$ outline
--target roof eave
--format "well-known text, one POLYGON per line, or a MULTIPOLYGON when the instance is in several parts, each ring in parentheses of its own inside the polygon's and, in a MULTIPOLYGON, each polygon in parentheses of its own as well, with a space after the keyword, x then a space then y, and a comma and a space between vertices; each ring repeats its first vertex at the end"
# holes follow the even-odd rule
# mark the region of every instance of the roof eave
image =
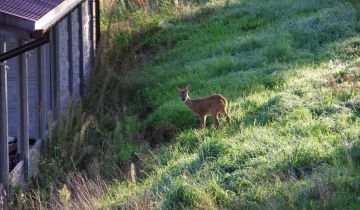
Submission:
POLYGON ((24 40, 28 40, 32 38, 32 34, 29 31, 18 28, 1 23, 0 24, 0 34, 9 36, 14 37, 18 39, 24 40))
POLYGON ((34 29, 35 25, 35 21, 30 19, 28 19, 21 17, 13 15, 0 12, 0 24, 4 24, 9 26, 22 29, 27 31, 31 31, 34 29))
POLYGON ((62 20, 82 3, 87 0, 65 0, 38 20, 36 21, 16 16, 10 14, 0 13, 0 25, 5 27, 1 27, 0 34, 13 36, 14 37, 25 40, 28 40, 32 38, 41 38, 45 34, 53 27, 62 20))
POLYGON ((74 10, 82 3, 86 0, 65 0, 37 21, 35 23, 35 29, 34 31, 36 35, 44 34, 47 32, 55 25, 63 19, 74 10))

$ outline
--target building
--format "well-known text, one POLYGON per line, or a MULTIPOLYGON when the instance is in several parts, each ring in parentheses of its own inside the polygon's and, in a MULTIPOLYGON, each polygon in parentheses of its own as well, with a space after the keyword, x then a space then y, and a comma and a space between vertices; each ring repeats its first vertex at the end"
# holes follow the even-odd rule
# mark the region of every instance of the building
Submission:
POLYGON ((9 192, 9 186, 16 185, 27 180, 36 174, 40 145, 46 141, 48 120, 50 115, 55 122, 59 116, 63 116, 69 100, 81 97, 84 92, 86 81, 90 76, 97 42, 100 36, 99 23, 99 0, 5 0, 0 2, 0 147, 0 186, 1 192, 9 192))

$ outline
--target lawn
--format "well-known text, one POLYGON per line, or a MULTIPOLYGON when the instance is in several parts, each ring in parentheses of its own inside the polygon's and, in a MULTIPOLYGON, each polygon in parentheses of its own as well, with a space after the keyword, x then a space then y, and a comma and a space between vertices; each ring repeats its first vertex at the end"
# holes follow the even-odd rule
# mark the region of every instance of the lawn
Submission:
POLYGON ((211 3, 188 17, 168 18, 160 24, 161 29, 148 38, 149 45, 157 46, 166 39, 174 42, 170 48, 163 49, 145 65, 137 69, 123 85, 119 85, 117 92, 132 92, 126 96, 131 102, 126 117, 120 124, 126 124, 128 128, 120 141, 127 141, 136 144, 145 139, 135 134, 142 133, 151 147, 145 147, 151 152, 139 152, 134 160, 135 167, 141 168, 135 183, 118 181, 111 185, 102 198, 101 205, 105 207, 178 209, 187 208, 212 209, 327 209, 360 209, 360 176, 358 166, 360 162, 360 94, 359 90, 360 70, 360 5, 354 1, 328 0, 281 1, 246 0, 230 2, 227 6, 222 2, 211 3), (221 127, 215 130, 209 118, 206 129, 200 129, 200 118, 192 114, 190 109, 182 102, 176 92, 176 86, 184 88, 187 81, 191 84, 190 96, 194 99, 216 93, 224 95, 229 101, 229 112, 234 124, 230 127, 226 126, 225 119, 221 119, 221 127))

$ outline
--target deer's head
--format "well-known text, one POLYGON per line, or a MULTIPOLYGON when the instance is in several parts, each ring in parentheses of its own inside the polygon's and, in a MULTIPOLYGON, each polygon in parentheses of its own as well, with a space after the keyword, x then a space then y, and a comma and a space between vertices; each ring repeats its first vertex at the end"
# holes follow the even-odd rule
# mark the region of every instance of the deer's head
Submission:
POLYGON ((176 91, 177 91, 182 100, 183 101, 187 101, 185 100, 189 99, 189 95, 190 85, 191 84, 187 83, 185 90, 183 90, 178 87, 176 87, 176 91))

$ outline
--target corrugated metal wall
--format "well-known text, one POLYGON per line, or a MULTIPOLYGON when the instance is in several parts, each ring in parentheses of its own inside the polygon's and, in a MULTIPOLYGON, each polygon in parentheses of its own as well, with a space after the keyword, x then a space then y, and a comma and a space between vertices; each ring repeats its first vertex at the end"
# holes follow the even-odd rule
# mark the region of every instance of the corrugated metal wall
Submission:
MULTIPOLYGON (((9 67, 8 74, 8 108, 9 114, 8 112, 9 124, 9 135, 12 136, 17 136, 17 132, 16 127, 18 123, 17 108, 17 104, 18 104, 16 96, 17 95, 16 78, 16 72, 18 68, 18 58, 13 58, 9 60, 8 59, 7 63, 9 67)), ((15 39, 7 38, 6 40, 7 50, 10 50, 16 47, 17 44, 15 39)))
MULTIPOLYGON (((37 59, 36 50, 29 51, 28 62, 28 85, 29 93, 28 91, 29 109, 29 129, 30 137, 36 137, 38 129, 37 124, 37 103, 38 99, 37 88, 38 81, 37 80, 37 59)), ((8 98, 9 120, 9 136, 17 136, 18 114, 18 109, 17 92, 17 88, 16 84, 19 65, 19 57, 15 57, 7 61, 9 66, 8 77, 8 98)), ((7 50, 10 50, 18 46, 18 40, 7 38, 7 50)))

